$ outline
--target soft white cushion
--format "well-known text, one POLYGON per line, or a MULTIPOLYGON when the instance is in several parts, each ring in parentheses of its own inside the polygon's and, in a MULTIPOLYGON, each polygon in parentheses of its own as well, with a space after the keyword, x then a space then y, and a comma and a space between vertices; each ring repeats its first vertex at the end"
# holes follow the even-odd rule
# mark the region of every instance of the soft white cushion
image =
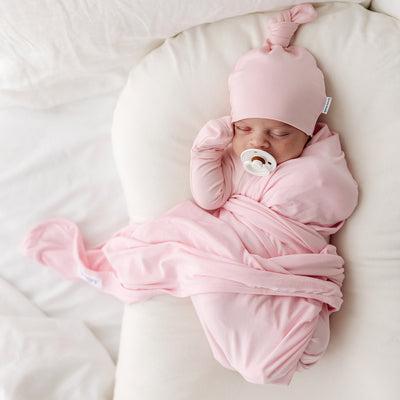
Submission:
POLYGON ((400 19, 400 2, 396 0, 372 0, 372 1, 370 5, 371 10, 387 14, 387 15, 392 16, 398 19, 400 19))
MULTIPOLYGON (((270 10, 280 7, 285 7, 296 2, 295 0, 259 0, 256 5, 253 0, 170 0, 161 2, 157 0, 100 0, 94 1, 74 0, 43 0, 39 2, 20 0, 1 0, 0 5, 0 106, 20 105, 37 108, 49 107, 119 89, 123 86, 127 75, 132 66, 148 52, 161 44, 165 38, 172 36, 190 27, 252 12, 270 10)), ((371 0, 347 0, 368 5, 371 0)))
MULTIPOLYGON (((318 7, 319 16, 315 21, 300 28, 294 43, 307 47, 315 56, 326 77, 327 92, 334 100, 326 120, 332 129, 339 132, 352 171, 360 186, 360 203, 355 213, 334 240, 346 262, 346 278, 344 286, 344 307, 332 319, 332 339, 326 355, 310 370, 296 375, 290 388, 247 384, 237 373, 222 368, 213 359, 189 300, 159 297, 147 302, 126 307, 123 324, 115 396, 116 400, 138 398, 142 400, 169 399, 245 400, 250 399, 299 400, 313 398, 329 400, 360 398, 394 400, 398 394, 397 377, 400 366, 400 348, 398 342, 400 323, 398 307, 400 303, 400 213, 399 208, 400 188, 398 174, 400 170, 398 109, 400 88, 400 26, 398 21, 385 15, 371 12, 358 5, 335 3, 318 7)), ((199 128, 208 120, 229 113, 227 78, 238 56, 248 49, 261 45, 267 35, 267 23, 272 13, 248 15, 190 29, 169 40, 147 56, 131 73, 116 110, 113 130, 114 150, 132 221, 140 222, 158 215, 180 201, 190 198, 188 173, 190 148, 199 128)))

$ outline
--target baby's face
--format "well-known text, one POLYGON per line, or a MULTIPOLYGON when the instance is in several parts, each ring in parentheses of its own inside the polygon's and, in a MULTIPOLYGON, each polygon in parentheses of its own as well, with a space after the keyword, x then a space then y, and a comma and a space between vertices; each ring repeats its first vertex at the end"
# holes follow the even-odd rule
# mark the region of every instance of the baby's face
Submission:
POLYGON ((233 149, 236 155, 240 156, 243 151, 252 148, 264 150, 272 155, 276 160, 278 165, 288 160, 299 157, 303 150, 308 140, 309 136, 302 131, 294 127, 278 121, 260 118, 250 118, 238 121, 234 123, 233 149))

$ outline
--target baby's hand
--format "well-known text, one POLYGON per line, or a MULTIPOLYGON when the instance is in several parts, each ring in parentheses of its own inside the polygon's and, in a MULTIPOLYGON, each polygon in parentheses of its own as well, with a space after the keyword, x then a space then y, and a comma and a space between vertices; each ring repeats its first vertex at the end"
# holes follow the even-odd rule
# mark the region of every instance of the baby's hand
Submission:
POLYGON ((204 126, 200 131, 195 141, 193 146, 193 150, 197 151, 206 150, 223 150, 232 142, 233 134, 233 128, 230 116, 226 116, 221 118, 209 121, 204 126))

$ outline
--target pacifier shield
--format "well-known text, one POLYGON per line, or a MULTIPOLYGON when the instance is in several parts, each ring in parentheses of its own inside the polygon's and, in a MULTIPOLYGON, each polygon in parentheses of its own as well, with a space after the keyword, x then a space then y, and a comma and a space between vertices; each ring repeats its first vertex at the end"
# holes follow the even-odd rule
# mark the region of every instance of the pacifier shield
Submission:
POLYGON ((241 159, 244 169, 248 172, 254 175, 259 176, 269 175, 268 174, 275 170, 277 163, 275 159, 272 155, 265 151, 257 149, 249 149, 241 152, 241 159))

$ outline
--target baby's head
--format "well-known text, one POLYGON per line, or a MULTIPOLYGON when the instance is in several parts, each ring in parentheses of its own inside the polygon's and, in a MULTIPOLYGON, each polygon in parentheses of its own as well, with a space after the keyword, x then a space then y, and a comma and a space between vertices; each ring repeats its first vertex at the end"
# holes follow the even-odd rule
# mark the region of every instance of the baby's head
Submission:
POLYGON ((313 134, 317 120, 326 104, 326 98, 324 78, 313 56, 303 47, 289 46, 290 40, 299 25, 313 20, 317 15, 311 4, 301 4, 277 15, 270 21, 268 26, 271 33, 264 46, 245 53, 239 60, 229 78, 229 85, 232 121, 235 131, 233 142, 233 149, 237 155, 248 148, 261 148, 274 156, 278 164, 299 156, 308 140, 313 134))

